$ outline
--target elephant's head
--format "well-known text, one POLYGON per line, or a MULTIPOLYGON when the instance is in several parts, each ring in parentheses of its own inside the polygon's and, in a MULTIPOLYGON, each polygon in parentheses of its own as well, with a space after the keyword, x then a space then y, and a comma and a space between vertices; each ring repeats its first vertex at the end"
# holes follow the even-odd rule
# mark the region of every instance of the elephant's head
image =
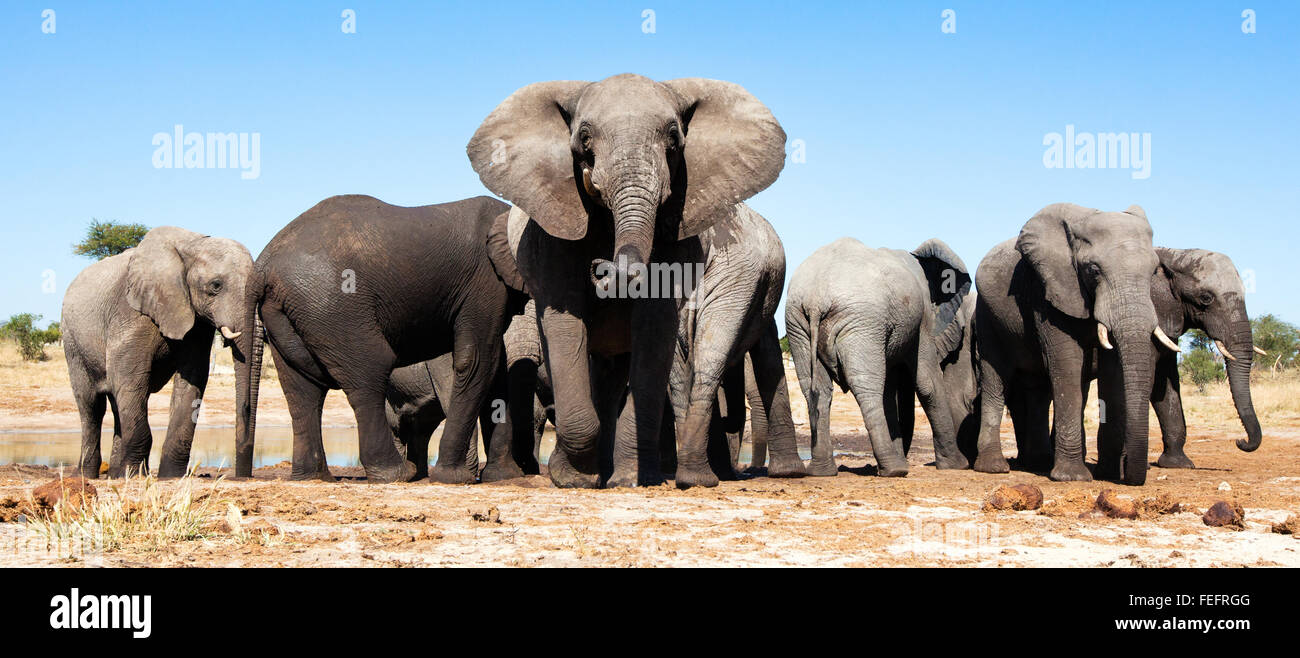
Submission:
POLYGON ((176 227, 164 226, 150 230, 139 245, 132 250, 127 270, 126 300, 133 309, 151 318, 165 337, 176 340, 183 338, 200 318, 221 332, 226 341, 232 341, 244 331, 251 330, 245 306, 245 288, 253 270, 253 262, 247 249, 236 241, 206 236, 176 227))
POLYGON ((965 452, 973 454, 979 422, 979 385, 973 323, 976 293, 971 288, 972 278, 962 259, 945 243, 938 239, 929 239, 911 252, 921 265, 930 287, 930 297, 935 321, 933 329, 947 399, 959 447, 965 452))
POLYGON ((1153 288, 1164 285, 1180 304, 1184 329, 1196 328, 1205 332, 1214 342, 1225 359, 1230 388, 1234 403, 1247 434, 1247 440, 1237 440, 1238 449, 1252 452, 1261 444, 1261 429, 1253 407, 1250 390, 1250 374, 1254 352, 1251 324, 1246 308, 1244 287, 1235 265, 1226 255, 1208 250, 1156 248, 1161 265, 1152 282, 1153 288))
POLYGON ((582 239, 593 221, 613 221, 614 246, 612 256, 619 270, 649 261, 656 237, 680 239, 698 234, 731 211, 735 205, 772 184, 783 167, 785 133, 767 108, 741 87, 728 82, 690 78, 660 82, 625 73, 597 82, 562 81, 535 83, 516 91, 487 117, 468 144, 467 153, 476 172, 491 191, 518 206, 550 235, 567 240, 582 239))
POLYGON ((1094 322, 1096 336, 1095 343, 1088 332, 1078 337, 1087 348, 1096 345, 1117 352, 1124 399, 1103 401, 1109 405, 1121 404, 1125 419, 1123 479, 1133 485, 1145 482, 1147 459, 1148 410, 1152 375, 1150 368, 1153 335, 1166 348, 1178 351, 1178 347, 1160 330, 1151 296, 1151 279, 1159 264, 1152 242, 1152 231, 1143 210, 1135 205, 1123 212, 1104 212, 1065 203, 1047 206, 1025 224, 1016 243, 1017 250, 1030 263, 1041 282, 1046 304, 1067 317, 1094 322))

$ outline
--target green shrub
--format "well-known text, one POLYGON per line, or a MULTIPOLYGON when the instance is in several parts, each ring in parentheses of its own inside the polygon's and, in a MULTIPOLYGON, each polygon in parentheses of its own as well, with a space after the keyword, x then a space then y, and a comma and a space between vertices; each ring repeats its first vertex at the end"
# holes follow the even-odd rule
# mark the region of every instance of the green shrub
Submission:
POLYGON ((43 316, 27 313, 13 315, 6 323, 0 326, 0 337, 14 341, 18 345, 22 358, 27 361, 41 361, 48 358, 44 352, 44 345, 61 341, 61 333, 58 322, 54 322, 46 329, 36 329, 33 324, 43 316))

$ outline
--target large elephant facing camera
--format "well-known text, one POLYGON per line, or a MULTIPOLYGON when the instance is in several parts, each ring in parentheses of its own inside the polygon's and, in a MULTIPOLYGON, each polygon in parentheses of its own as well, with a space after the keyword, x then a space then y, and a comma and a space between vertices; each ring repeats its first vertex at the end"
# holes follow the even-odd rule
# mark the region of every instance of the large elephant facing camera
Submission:
MULTIPOLYGON (((1050 478, 1060 481, 1092 480, 1084 461, 1083 410, 1089 380, 1098 375, 1103 379, 1104 422, 1122 437, 1117 475, 1127 484, 1144 484, 1148 465, 1148 415, 1152 378, 1153 349, 1179 350, 1158 325, 1150 284, 1159 264, 1145 212, 1136 205, 1123 212, 1105 212, 1070 204, 1055 204, 1042 209, 1024 225, 1018 239, 999 244, 987 254, 977 269, 976 327, 981 366, 982 417, 975 470, 1002 473, 1010 469, 1001 449, 999 430, 1004 407, 1010 407, 1018 435, 1047 435, 1047 400, 1052 403, 1051 437, 1054 448, 1050 478), (1107 352, 1098 359, 1098 347, 1107 352)), ((1023 462, 1045 461, 1045 455, 1022 455, 1023 462)))
POLYGON ((207 382, 213 341, 218 328, 226 344, 232 344, 236 370, 236 405, 246 405, 247 355, 234 341, 253 332, 244 305, 245 286, 254 269, 249 251, 234 240, 206 236, 176 227, 164 226, 150 230, 138 246, 89 266, 73 280, 64 298, 61 324, 67 363, 81 421, 80 471, 84 477, 98 477, 101 464, 101 424, 107 407, 111 405, 114 418, 114 438, 108 473, 114 477, 147 471, 152 439, 147 414, 147 398, 172 380, 170 418, 157 474, 162 477, 176 477, 186 473, 199 407, 207 382))
MULTIPOLYGON (((660 82, 627 73, 596 82, 564 81, 532 84, 515 92, 489 115, 467 145, 468 158, 486 186, 518 207, 508 226, 510 248, 529 292, 537 302, 539 328, 556 400, 557 447, 550 461, 551 479, 559 486, 630 486, 660 482, 658 442, 683 293, 643 294, 660 270, 646 265, 702 267, 704 256, 697 236, 707 228, 734 219, 738 203, 772 184, 783 167, 785 133, 767 108, 738 85, 714 80, 682 79, 660 82), (603 469, 599 458, 602 424, 613 455, 603 469), (621 399, 624 382, 630 384, 626 401, 621 399)), ((715 477, 705 461, 678 464, 678 484, 709 484, 715 477)))

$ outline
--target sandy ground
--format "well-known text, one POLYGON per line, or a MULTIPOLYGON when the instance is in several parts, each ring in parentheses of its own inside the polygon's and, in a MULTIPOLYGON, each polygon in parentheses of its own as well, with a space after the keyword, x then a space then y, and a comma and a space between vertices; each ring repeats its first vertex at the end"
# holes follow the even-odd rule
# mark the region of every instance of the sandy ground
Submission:
MULTIPOLYGON (((27 523, 0 523, 0 565, 134 566, 1300 566, 1300 541, 1271 527, 1300 512, 1300 416, 1288 402, 1257 404, 1265 430, 1264 445, 1254 453, 1239 452, 1231 442, 1242 433, 1224 389, 1219 386, 1202 395, 1188 394, 1190 435, 1187 451, 1200 468, 1192 470, 1151 469, 1147 486, 1135 488, 1103 482, 1055 484, 1042 473, 1019 472, 997 475, 935 470, 925 416, 918 415, 910 476, 903 479, 875 478, 860 415, 849 395, 836 395, 832 425, 841 471, 837 477, 781 480, 758 477, 723 483, 717 488, 679 491, 669 485, 631 490, 589 491, 557 490, 542 476, 489 485, 453 486, 425 482, 379 485, 359 481, 360 469, 334 468, 337 483, 286 482, 287 464, 258 470, 253 481, 228 481, 215 469, 202 469, 196 479, 158 483, 161 493, 190 486, 211 517, 199 537, 158 547, 132 544, 105 553, 86 543, 51 545, 27 523), (1170 514, 1145 513, 1135 521, 1087 513, 1103 488, 1140 501, 1162 496, 1180 503, 1184 511, 1170 514), (1040 487, 1048 504, 1038 511, 982 511, 982 503, 997 485, 1027 483, 1040 487), (1236 501, 1246 510, 1243 529, 1207 528, 1200 514, 1217 500, 1236 501), (229 527, 229 504, 239 510, 236 529, 229 527)), ((75 429, 78 423, 59 358, 33 366, 0 359, 0 431, 75 429)), ((217 362, 201 420, 206 425, 233 424, 233 377, 217 362)), ((0 498, 19 498, 57 474, 44 466, 0 466, 0 498)), ((264 381, 259 426, 288 424, 289 418, 276 381, 264 381)), ((326 405, 326 423, 349 425, 353 415, 340 394, 332 393, 326 405)), ((809 437, 802 397, 791 374, 792 401, 801 445, 806 449, 809 437)), ((152 425, 166 425, 166 391, 151 400, 152 425)), ((132 487, 100 481, 101 499, 128 496, 132 487)), ((1016 453, 1009 423, 1003 425, 1003 443, 1008 456, 1016 453)), ((1159 456, 1158 429, 1153 428, 1151 460, 1159 456)))

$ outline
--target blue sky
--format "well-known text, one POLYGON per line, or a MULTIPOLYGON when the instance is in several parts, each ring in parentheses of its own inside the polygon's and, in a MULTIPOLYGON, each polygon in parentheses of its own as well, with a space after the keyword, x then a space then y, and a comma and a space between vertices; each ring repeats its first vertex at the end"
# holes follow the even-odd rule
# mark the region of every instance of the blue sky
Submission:
POLYGON ((467 163, 463 147, 481 120, 512 91, 531 82, 636 72, 656 79, 695 76, 737 81, 770 107, 792 140, 804 140, 806 163, 789 163, 776 184, 750 201, 775 226, 787 249, 788 273, 818 247, 848 234, 874 246, 910 248, 933 236, 947 240, 973 269, 990 246, 1013 236, 1037 209, 1060 200, 1116 211, 1137 202, 1146 208, 1159 245, 1222 250, 1256 278, 1248 309, 1300 322, 1293 272, 1300 200, 1300 6, 1293 2, 1066 3, 1040 2, 625 2, 435 3, 431 2, 179 3, 42 1, 0 4, 0 271, 0 317, 28 311, 56 319, 65 287, 89 261, 70 254, 91 218, 179 226, 243 241, 255 255, 282 226, 326 196, 363 192, 400 205, 423 205, 487 193, 467 163), (186 131, 260 133, 259 178, 243 181, 236 169, 154 169, 152 137, 181 123, 186 131), (1128 169, 1046 169, 1044 136, 1067 127, 1090 133, 1151 133, 1150 178, 1135 180, 1128 169), (1256 11, 1256 34, 1242 33, 1243 9, 1256 11), (356 34, 342 33, 343 9, 356 11, 356 34), (42 33, 42 10, 55 10, 55 34, 42 33), (942 32, 944 9, 956 11, 956 33, 942 32), (655 33, 642 33, 645 8, 654 9, 655 33), (52 270, 54 291, 43 291, 52 270))

